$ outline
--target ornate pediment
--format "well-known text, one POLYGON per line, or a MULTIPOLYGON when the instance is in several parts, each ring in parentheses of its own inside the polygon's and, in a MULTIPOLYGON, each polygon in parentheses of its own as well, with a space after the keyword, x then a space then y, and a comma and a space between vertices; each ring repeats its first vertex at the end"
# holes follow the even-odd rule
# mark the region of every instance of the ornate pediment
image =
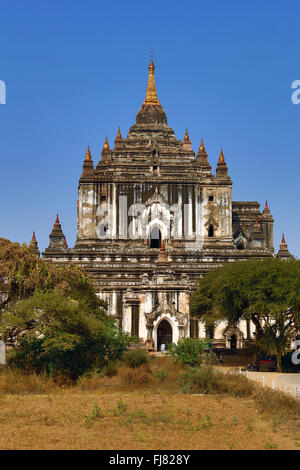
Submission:
POLYGON ((165 198, 159 193, 157 188, 156 186, 154 193, 146 200, 145 204, 146 206, 150 206, 153 204, 157 203, 168 207, 169 205, 169 204, 165 198))
POLYGON ((151 312, 146 314, 146 317, 148 325, 152 325, 155 320, 159 317, 162 316, 167 315, 174 318, 178 323, 180 325, 184 325, 186 321, 187 317, 184 313, 182 313, 175 309, 175 307, 171 306, 172 307, 166 309, 162 309, 160 305, 151 312))
POLYGON ((248 241, 244 232, 240 227, 237 232, 234 234, 233 239, 234 243, 237 248, 241 248, 245 249, 247 247, 248 241))

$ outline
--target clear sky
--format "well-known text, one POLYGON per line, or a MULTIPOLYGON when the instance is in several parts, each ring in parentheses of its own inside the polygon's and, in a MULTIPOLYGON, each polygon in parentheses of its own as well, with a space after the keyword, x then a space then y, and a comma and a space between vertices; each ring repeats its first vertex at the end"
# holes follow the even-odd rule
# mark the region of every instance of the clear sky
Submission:
POLYGON ((0 54, 0 80, 5 81, 7 89, 6 104, 0 106, 0 145, 1 167, 0 206, 1 221, 0 236, 19 242, 29 242, 35 229, 40 251, 46 248, 57 211, 69 246, 73 246, 76 238, 76 207, 78 182, 87 145, 91 148, 94 164, 99 161, 105 134, 112 146, 119 125, 123 136, 127 133, 145 96, 150 50, 153 50, 158 95, 177 138, 183 139, 186 126, 196 153, 202 136, 210 163, 215 169, 221 144, 233 183, 233 200, 259 201, 263 208, 266 198, 275 221, 274 234, 276 251, 283 232, 291 252, 300 257, 299 181, 300 165, 300 105, 291 104, 292 82, 300 78, 300 1, 179 1, 102 1, 96 0, 74 1, 1 1, 0 54))

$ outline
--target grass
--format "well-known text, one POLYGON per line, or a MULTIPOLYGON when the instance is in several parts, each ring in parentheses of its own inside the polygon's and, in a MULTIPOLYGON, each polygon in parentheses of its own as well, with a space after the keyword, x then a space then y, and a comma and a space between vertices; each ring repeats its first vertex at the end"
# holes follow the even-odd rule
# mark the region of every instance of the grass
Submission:
POLYGON ((282 393, 260 388, 254 384, 248 382, 249 390, 241 377, 231 374, 224 378, 227 388, 204 394, 182 393, 180 378, 185 370, 167 357, 158 357, 150 360, 148 365, 132 368, 123 365, 117 374, 109 377, 94 373, 82 378, 74 386, 60 385, 45 377, 32 375, 25 376, 15 371, 1 371, 0 376, 0 421, 2 428, 0 435, 0 449, 162 449, 295 449, 299 448, 300 437, 299 433, 300 403, 282 393), (128 369, 136 374, 133 380, 127 380, 128 369), (150 377, 151 381, 140 380, 146 375, 150 377))

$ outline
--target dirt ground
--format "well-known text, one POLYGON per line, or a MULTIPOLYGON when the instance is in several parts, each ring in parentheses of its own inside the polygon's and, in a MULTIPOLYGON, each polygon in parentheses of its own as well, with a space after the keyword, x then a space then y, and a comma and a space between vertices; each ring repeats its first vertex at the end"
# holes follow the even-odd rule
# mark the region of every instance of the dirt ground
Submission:
POLYGON ((93 392, 72 393, 67 391, 52 394, 2 395, 0 401, 0 449, 156 449, 160 450, 171 449, 294 449, 300 448, 300 436, 296 422, 295 428, 276 423, 257 410, 253 400, 229 397, 174 394, 165 392, 157 393, 147 393, 140 391, 113 393, 109 391, 100 390, 93 392))

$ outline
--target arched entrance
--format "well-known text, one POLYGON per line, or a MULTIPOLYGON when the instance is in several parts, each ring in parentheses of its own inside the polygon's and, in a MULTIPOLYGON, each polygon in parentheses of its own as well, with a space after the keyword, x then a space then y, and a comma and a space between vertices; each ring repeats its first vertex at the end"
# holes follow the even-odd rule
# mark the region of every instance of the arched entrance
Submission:
POLYGON ((161 248, 161 232, 158 227, 155 226, 151 231, 150 236, 150 248, 161 248))
POLYGON ((160 351, 161 349, 161 345, 165 345, 165 347, 168 343, 172 343, 172 328, 170 324, 167 320, 162 320, 157 329, 157 350, 160 351))
POLYGON ((234 334, 233 334, 230 339, 230 348, 232 349, 236 349, 237 347, 237 336, 234 334))

